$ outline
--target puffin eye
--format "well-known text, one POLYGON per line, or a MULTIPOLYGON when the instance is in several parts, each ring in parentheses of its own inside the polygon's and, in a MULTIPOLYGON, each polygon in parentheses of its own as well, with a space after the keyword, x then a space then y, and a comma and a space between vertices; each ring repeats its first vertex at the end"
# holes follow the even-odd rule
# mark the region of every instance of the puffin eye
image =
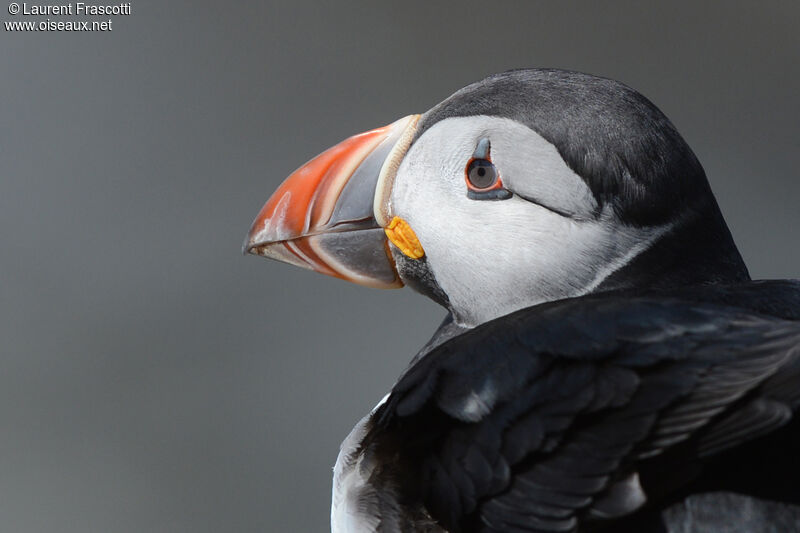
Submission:
POLYGON ((476 189, 487 189, 492 187, 497 180, 498 174, 495 165, 490 161, 486 159, 472 159, 468 166, 466 173, 470 185, 476 189))
POLYGON ((490 152, 491 146, 488 138, 481 138, 465 170, 465 176, 467 187, 467 197, 473 200, 504 200, 512 197, 512 193, 504 187, 496 167, 491 160, 490 152))

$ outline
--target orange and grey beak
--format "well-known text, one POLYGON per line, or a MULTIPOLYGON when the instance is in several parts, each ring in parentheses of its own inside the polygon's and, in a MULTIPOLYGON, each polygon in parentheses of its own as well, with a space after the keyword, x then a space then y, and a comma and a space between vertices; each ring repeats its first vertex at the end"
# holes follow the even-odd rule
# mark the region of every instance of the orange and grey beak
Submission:
POLYGON ((390 125, 354 136, 327 150, 298 169, 283 182, 257 215, 247 235, 243 248, 245 252, 274 259, 371 287, 396 288, 403 286, 388 248, 387 235, 392 235, 397 221, 389 220, 388 199, 396 171, 413 138, 419 115, 412 115, 399 120, 390 125))

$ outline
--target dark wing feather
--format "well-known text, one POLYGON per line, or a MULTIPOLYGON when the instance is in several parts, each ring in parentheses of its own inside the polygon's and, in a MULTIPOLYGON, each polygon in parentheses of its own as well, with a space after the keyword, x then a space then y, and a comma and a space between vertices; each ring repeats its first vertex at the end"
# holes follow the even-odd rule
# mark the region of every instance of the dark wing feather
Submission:
POLYGON ((796 368, 794 359, 800 342, 800 323, 761 315, 737 307, 660 297, 621 298, 612 296, 564 301, 531 308, 497 320, 455 338, 427 354, 406 372, 380 410, 362 446, 391 467, 383 470, 403 506, 419 505, 448 531, 537 532, 574 531, 586 517, 605 517, 631 512, 643 502, 636 465, 687 439, 703 434, 700 449, 709 453, 758 435, 785 422, 790 410, 780 398, 766 398, 784 408, 766 408, 750 395, 775 391, 786 396, 791 389, 777 372, 783 367, 796 368))

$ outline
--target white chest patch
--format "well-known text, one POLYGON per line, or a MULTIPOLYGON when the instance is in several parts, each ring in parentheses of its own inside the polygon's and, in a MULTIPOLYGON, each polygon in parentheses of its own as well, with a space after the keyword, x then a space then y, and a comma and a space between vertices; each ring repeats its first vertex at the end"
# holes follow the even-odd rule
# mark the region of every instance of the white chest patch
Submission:
POLYGON ((371 489, 368 484, 371 466, 364 463, 364 458, 358 452, 358 447, 366 432, 368 422, 373 414, 388 398, 388 393, 368 415, 361 419, 342 443, 334 468, 331 513, 331 533, 369 533, 375 531, 381 518, 370 514, 368 509, 363 508, 362 503, 368 500, 371 489))

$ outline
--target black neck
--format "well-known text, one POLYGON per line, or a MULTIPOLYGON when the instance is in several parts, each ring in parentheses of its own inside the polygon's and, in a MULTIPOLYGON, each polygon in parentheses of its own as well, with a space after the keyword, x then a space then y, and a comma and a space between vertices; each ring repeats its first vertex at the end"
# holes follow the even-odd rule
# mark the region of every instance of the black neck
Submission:
POLYGON ((669 288, 694 285, 740 282, 750 280, 749 274, 715 201, 713 206, 708 206, 702 211, 694 211, 686 216, 683 221, 630 263, 610 276, 598 287, 597 291, 637 288, 669 288))

